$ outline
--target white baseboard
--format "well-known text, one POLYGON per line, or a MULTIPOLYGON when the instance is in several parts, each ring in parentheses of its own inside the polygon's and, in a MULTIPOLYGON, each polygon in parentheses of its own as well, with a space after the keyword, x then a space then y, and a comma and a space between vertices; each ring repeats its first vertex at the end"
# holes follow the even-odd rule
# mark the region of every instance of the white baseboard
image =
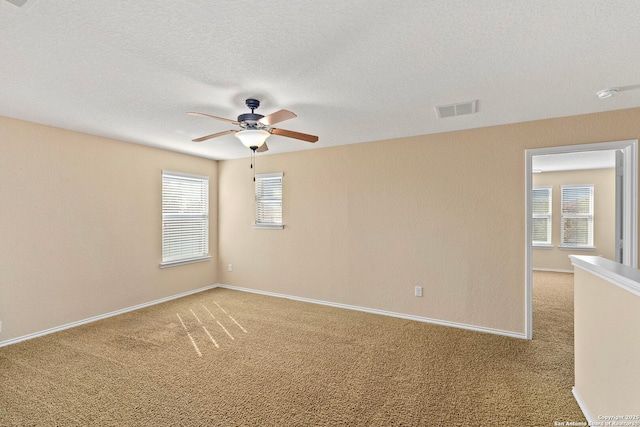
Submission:
POLYGON ((382 310, 344 304, 325 301, 270 292, 241 287, 230 285, 220 284, 219 287, 246 292, 282 298, 328 306, 359 311, 416 321, 452 327, 499 335, 522 339, 527 339, 525 333, 520 333, 459 323, 399 313, 382 310))
POLYGON ((574 273, 574 271, 572 270, 557 269, 539 268, 532 268, 533 271, 553 272, 562 273, 574 273))
POLYGON ((129 312, 165 302, 183 297, 215 288, 220 285, 215 284, 163 298, 149 302, 118 310, 104 314, 81 320, 45 330, 0 342, 0 347, 9 345, 57 332, 67 329, 104 319, 129 312))
POLYGON ((212 289, 218 287, 276 297, 353 310, 428 323, 505 336, 522 339, 526 339, 526 334, 490 328, 417 316, 345 304, 331 302, 276 293, 229 285, 219 284, 215 284, 152 301, 74 322, 4 341, 0 341, 0 347, 2 347, 46 335, 129 312, 165 302, 212 289))
POLYGON ((588 425, 596 425, 596 421, 591 415, 586 406, 586 405, 579 394, 575 386, 572 389, 572 393, 582 412, 586 419, 587 419, 588 425))

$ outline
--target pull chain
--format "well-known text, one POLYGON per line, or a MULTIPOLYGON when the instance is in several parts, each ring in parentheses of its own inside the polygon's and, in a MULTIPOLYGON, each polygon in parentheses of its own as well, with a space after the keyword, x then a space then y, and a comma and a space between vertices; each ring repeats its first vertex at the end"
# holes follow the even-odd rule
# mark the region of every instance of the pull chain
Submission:
POLYGON ((256 179, 256 173, 254 165, 255 161, 255 155, 257 147, 256 148, 252 147, 251 148, 252 152, 251 153, 251 166, 250 166, 253 170, 253 180, 255 183, 256 179))

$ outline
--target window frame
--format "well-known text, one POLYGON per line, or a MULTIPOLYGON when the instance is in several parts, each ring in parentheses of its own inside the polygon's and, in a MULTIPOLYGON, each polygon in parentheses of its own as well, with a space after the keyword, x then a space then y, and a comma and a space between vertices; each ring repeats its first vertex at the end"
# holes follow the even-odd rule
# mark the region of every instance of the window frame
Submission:
POLYGON ((255 183, 254 188, 255 204, 254 221, 253 228, 260 229, 284 229, 283 218, 283 182, 284 172, 276 172, 274 173, 263 173, 255 175, 255 183), (263 201, 275 202, 279 202, 279 206, 280 214, 279 221, 264 221, 261 216, 263 201), (280 184, 279 195, 261 197, 259 194, 259 186, 261 182, 266 180, 279 180, 280 184))
POLYGON ((532 188, 532 199, 531 203, 532 207, 531 209, 532 215, 532 246, 536 248, 553 248, 552 239, 552 218, 553 210, 552 206, 553 198, 553 186, 537 186, 532 188), (547 190, 548 194, 548 206, 549 208, 547 213, 534 213, 534 192, 537 190, 547 190), (546 219, 548 224, 547 233, 547 241, 538 241, 534 240, 533 225, 535 219, 546 219))
POLYGON ((560 249, 581 250, 595 250, 594 241, 594 215, 595 193, 593 184, 582 184, 580 185, 561 185, 560 225, 560 249), (574 189, 576 188, 588 188, 590 192, 589 209, 589 213, 565 213, 564 209, 565 189, 574 189), (587 244, 577 244, 567 243, 565 240, 565 218, 586 219, 588 220, 588 240, 587 244))
MULTIPOLYGON (((209 197, 210 189, 208 176, 197 175, 166 170, 162 170, 161 181, 162 242, 160 267, 164 268, 204 261, 211 259, 209 252, 209 236, 210 232, 209 215, 209 197), (183 257, 176 256, 168 249, 168 245, 177 245, 179 238, 172 242, 167 242, 173 239, 167 225, 172 222, 177 225, 178 221, 193 221, 200 222, 202 227, 199 231, 200 241, 196 238, 191 241, 187 238, 181 243, 192 244, 194 249, 201 248, 201 250, 195 250, 190 253, 185 253, 183 257), (196 200, 196 211, 187 213, 173 211, 169 204, 169 197, 174 197, 173 202, 182 197, 182 203, 187 203, 186 194, 170 194, 170 185, 177 185, 181 180, 183 184, 189 181, 194 181, 198 184, 191 187, 192 195, 202 192, 201 197, 196 200)), ((194 206, 192 202, 190 209, 194 206)))

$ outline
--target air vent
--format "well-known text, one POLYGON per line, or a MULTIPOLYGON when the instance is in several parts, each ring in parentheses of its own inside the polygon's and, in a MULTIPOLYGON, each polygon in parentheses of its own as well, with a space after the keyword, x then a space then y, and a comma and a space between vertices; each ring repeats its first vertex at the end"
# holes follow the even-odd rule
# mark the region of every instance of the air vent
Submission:
POLYGON ((438 118, 444 118, 477 113, 477 106, 478 100, 466 102, 454 104, 439 106, 436 107, 436 111, 438 118))

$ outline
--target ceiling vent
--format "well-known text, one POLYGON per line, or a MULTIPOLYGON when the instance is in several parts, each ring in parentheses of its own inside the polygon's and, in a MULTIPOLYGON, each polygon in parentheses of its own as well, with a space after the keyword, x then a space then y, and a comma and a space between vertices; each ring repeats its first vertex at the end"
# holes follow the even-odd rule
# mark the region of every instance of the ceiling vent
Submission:
POLYGON ((477 113, 477 106, 478 100, 466 102, 454 104, 439 106, 436 107, 436 111, 438 118, 444 118, 477 113))

